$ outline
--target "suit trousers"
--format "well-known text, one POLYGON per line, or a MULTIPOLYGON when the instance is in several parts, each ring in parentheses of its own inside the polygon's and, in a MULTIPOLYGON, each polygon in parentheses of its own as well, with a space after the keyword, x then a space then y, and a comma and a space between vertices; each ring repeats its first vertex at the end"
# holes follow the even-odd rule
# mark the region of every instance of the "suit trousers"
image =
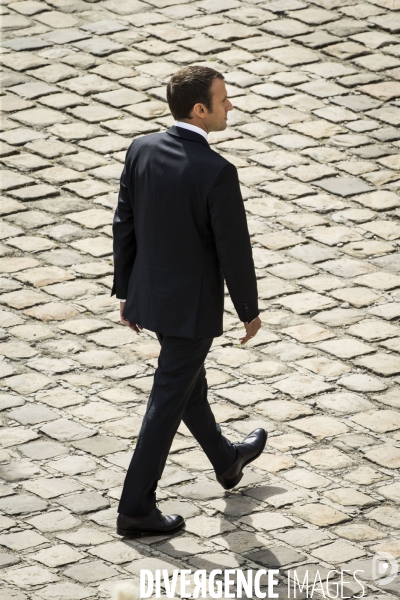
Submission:
POLYGON ((207 399, 207 383, 204 362, 214 338, 191 339, 157 334, 161 347, 153 384, 134 453, 125 480, 119 505, 118 512, 126 516, 137 517, 148 515, 155 507, 156 499, 155 493, 158 481, 161 478, 174 437, 182 419, 205 453, 217 474, 223 474, 236 459, 237 451, 230 441, 222 435, 207 399))

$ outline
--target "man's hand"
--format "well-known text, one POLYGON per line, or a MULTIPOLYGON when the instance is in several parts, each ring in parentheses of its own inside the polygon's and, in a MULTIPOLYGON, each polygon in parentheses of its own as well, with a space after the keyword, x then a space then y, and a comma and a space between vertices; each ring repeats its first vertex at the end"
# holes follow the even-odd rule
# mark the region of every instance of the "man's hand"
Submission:
POLYGON ((262 323, 259 317, 256 317, 254 320, 249 323, 245 322, 244 326, 246 330, 246 336, 240 339, 240 341, 242 345, 249 341, 249 340, 255 336, 261 327, 262 323))
POLYGON ((123 312, 125 304, 125 302, 120 302, 120 313, 121 323, 125 325, 126 325, 137 333, 139 334, 142 329, 144 328, 140 326, 140 325, 132 323, 127 320, 123 317, 123 312))

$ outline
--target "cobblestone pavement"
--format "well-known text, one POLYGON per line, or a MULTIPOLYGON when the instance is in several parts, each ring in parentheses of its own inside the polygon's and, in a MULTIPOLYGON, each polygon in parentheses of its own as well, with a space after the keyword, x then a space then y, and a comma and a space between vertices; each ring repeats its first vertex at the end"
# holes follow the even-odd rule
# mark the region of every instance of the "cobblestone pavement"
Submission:
MULTIPOLYGON (((0 0, 4 32, 0 56, 2 88, 0 271, 0 375, 1 379, 0 484, 0 597, 5 600, 69 600, 108 598, 116 580, 137 580, 140 568, 280 568, 281 598, 285 598, 287 569, 325 576, 330 569, 362 569, 366 596, 384 599, 400 596, 400 577, 383 587, 371 579, 371 557, 380 550, 400 557, 400 327, 400 255, 400 172, 400 80, 400 0, 279 0, 268 2, 253 0, 109 0, 93 3, 77 0, 0 0), (132 137, 165 129, 172 123, 165 100, 165 82, 179 67, 196 61, 223 70, 235 108, 227 131, 211 137, 214 148, 238 166, 254 248, 264 327, 248 348, 236 346, 242 331, 229 298, 226 302, 225 335, 217 339, 207 361, 211 403, 226 434, 236 441, 260 425, 271 435, 265 453, 248 469, 237 492, 226 493, 217 485, 208 461, 183 426, 178 432, 160 488, 160 508, 186 516, 186 531, 172 539, 160 538, 123 542, 115 533, 116 506, 151 383, 159 346, 152 333, 139 336, 119 324, 118 302, 109 296, 112 280, 112 218, 124 155, 132 137)), ((354 581, 345 585, 344 596, 361 593, 354 581)))

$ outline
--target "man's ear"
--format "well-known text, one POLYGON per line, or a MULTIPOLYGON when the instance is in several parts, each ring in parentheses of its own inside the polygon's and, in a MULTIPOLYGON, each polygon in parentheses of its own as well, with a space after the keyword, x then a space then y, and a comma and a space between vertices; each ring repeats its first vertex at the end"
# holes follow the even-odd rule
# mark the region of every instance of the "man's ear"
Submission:
POLYGON ((197 116, 198 117, 203 118, 206 116, 207 112, 205 107, 202 103, 198 103, 196 104, 195 104, 192 110, 193 116, 197 116))

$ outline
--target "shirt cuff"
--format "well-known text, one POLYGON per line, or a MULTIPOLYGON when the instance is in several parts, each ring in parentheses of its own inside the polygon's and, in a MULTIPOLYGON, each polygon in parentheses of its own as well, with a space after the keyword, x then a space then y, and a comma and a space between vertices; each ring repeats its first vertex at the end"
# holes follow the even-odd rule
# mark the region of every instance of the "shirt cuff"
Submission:
POLYGON ((118 298, 116 299, 122 302, 126 302, 126 299, 122 299, 118 298))

